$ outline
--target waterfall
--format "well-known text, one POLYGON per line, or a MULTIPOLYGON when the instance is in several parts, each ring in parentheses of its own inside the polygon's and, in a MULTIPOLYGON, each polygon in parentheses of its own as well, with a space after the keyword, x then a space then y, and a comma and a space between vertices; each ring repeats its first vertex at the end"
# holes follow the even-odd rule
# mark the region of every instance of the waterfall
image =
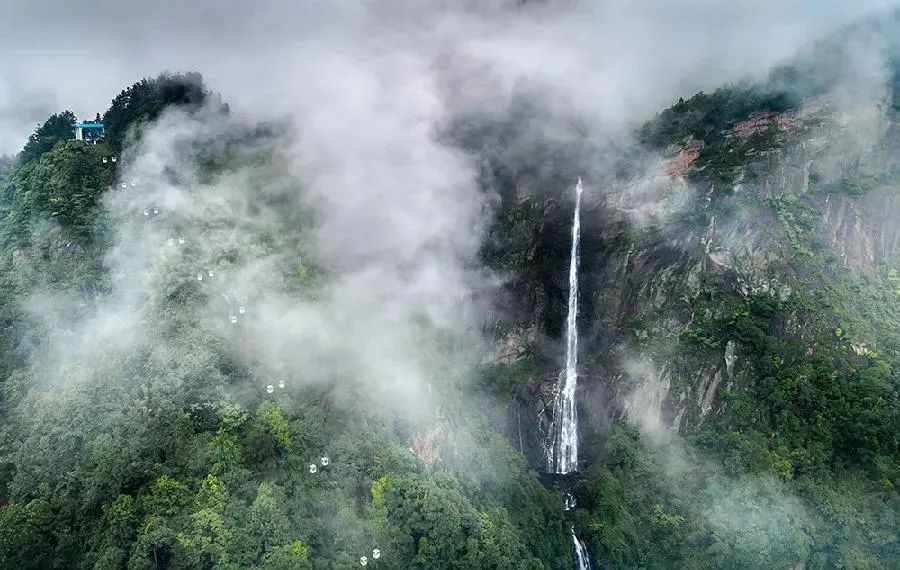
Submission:
POLYGON ((515 400, 516 404, 517 426, 519 447, 520 449, 520 453, 524 454, 523 438, 522 437, 521 423, 520 404, 518 399, 515 400))
POLYGON ((564 510, 569 511, 573 509, 577 506, 577 501, 575 497, 571 491, 567 491, 565 494, 564 503, 564 510))
POLYGON ((558 388, 554 404, 554 424, 552 432, 552 442, 548 456, 548 472, 563 474, 577 470, 578 452, 577 414, 575 399, 577 379, 577 353, 578 273, 580 230, 580 207, 583 188, 580 177, 575 188, 576 200, 572 228, 572 241, 569 272, 569 294, 567 323, 566 368, 560 375, 558 388))
POLYGON ((591 570, 589 554, 586 547, 583 542, 578 539, 576 535, 573 526, 572 529, 572 535, 575 551, 577 570, 591 570))

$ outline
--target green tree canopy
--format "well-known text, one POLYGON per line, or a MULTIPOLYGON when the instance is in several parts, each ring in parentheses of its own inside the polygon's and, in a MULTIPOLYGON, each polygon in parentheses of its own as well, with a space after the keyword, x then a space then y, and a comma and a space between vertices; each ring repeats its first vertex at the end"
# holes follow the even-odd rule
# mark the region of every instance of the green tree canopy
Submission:
POLYGON ((87 235, 95 225, 97 204, 103 192, 115 182, 115 173, 112 167, 104 168, 102 164, 103 145, 87 145, 73 140, 60 145, 45 153, 35 162, 19 170, 9 179, 13 200, 24 214, 35 213, 54 219, 63 227, 81 235, 87 235))
POLYGON ((152 79, 144 78, 123 91, 113 99, 110 107, 103 117, 106 137, 113 148, 120 149, 129 136, 136 136, 141 125, 155 119, 169 106, 180 106, 192 111, 198 109, 212 95, 206 88, 201 74, 196 72, 186 73, 164 73, 152 79))
POLYGON ((31 134, 19 156, 21 164, 27 164, 40 158, 42 154, 52 149, 58 142, 74 138, 74 125, 77 119, 71 111, 66 110, 51 116, 31 134))

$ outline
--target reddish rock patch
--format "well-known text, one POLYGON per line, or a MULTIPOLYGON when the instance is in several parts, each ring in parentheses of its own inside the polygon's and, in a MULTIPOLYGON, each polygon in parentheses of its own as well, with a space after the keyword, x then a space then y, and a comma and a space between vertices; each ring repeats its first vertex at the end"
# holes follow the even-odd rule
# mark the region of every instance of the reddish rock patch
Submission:
POLYGON ((427 466, 430 466, 441 459, 440 454, 435 445, 435 439, 436 433, 433 429, 427 432, 418 434, 412 437, 409 450, 427 466))
POLYGON ((772 125, 774 125, 781 131, 788 131, 798 124, 799 120, 795 114, 789 113, 778 113, 770 111, 752 113, 747 120, 736 123, 730 133, 742 138, 748 138, 760 133, 772 125))
POLYGON ((677 156, 665 164, 663 168, 663 174, 677 180, 683 181, 686 172, 693 162, 697 160, 703 147, 703 142, 691 138, 686 143, 677 156))
POLYGON ((778 114, 770 111, 752 113, 747 120, 736 123, 730 132, 742 138, 748 138, 762 131, 774 122, 778 114))

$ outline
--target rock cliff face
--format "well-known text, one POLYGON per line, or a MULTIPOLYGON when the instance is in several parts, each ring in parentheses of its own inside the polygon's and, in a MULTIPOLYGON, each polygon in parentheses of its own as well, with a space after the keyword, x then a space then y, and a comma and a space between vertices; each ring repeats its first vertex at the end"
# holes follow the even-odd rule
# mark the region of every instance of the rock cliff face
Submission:
POLYGON ((888 185, 872 190, 860 198, 855 198, 844 196, 827 196, 824 202, 824 216, 823 233, 829 245, 846 265, 853 267, 871 267, 900 255, 900 226, 897 222, 900 217, 900 195, 895 186, 888 185))
MULTIPOLYGON (((592 441, 601 437, 611 422, 627 419, 650 429, 662 428, 689 433, 722 409, 721 392, 753 378, 740 356, 741 346, 733 340, 701 355, 681 349, 680 340, 698 316, 698 300, 715 312, 717 295, 741 298, 763 294, 785 302, 800 284, 824 278, 837 268, 868 270, 900 257, 900 189, 896 175, 900 146, 893 116, 883 109, 862 109, 865 122, 847 120, 824 100, 792 113, 752 117, 728 131, 715 156, 701 154, 702 144, 691 138, 670 152, 671 159, 653 180, 640 182, 643 193, 634 193, 635 183, 624 183, 621 190, 586 186, 583 220, 581 271, 582 308, 578 319, 582 345, 578 401, 584 461, 591 462, 592 441)), ((535 372, 510 393, 505 432, 536 469, 542 465, 544 433, 551 419, 553 396, 562 359, 566 295, 566 252, 569 245, 570 195, 562 185, 543 195, 523 188, 507 197, 501 211, 509 224, 515 224, 515 236, 497 245, 494 253, 505 261, 507 282, 504 293, 506 311, 501 310, 496 321, 497 357, 509 363, 528 357, 536 362, 535 372)), ((778 335, 803 335, 802 316, 787 315, 778 335)))

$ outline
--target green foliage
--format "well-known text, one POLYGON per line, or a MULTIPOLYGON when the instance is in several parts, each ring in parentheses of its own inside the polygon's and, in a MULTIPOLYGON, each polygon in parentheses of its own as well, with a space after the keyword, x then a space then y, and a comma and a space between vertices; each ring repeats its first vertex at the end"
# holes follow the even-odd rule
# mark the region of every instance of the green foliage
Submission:
POLYGON ((678 529, 684 522, 686 517, 679 515, 670 513, 666 511, 663 505, 657 503, 652 510, 651 519, 655 526, 668 529, 678 529))
POLYGON ((228 493, 223 482, 219 478, 211 474, 201 481, 201 487, 196 500, 197 505, 204 508, 210 508, 217 511, 223 509, 228 499, 228 493))
MULTIPOLYGON (((898 368, 900 352, 900 278, 894 266, 860 277, 832 270, 816 240, 818 214, 801 198, 756 199, 755 207, 773 214, 796 255, 789 261, 812 275, 788 300, 764 293, 734 293, 709 277, 671 310, 690 311, 690 326, 663 348, 639 345, 678 361, 677 376, 689 376, 697 363, 720 365, 725 347, 737 347, 735 372, 719 392, 720 404, 691 435, 650 440, 617 423, 586 443, 591 451, 586 469, 566 480, 578 496, 578 509, 564 514, 558 492, 545 488, 517 451, 490 427, 492 405, 505 410, 509 395, 542 370, 537 350, 514 362, 484 366, 475 382, 480 402, 448 380, 440 385, 443 408, 432 426, 392 418, 346 386, 344 391, 301 388, 261 396, 251 370, 225 349, 227 339, 214 330, 188 324, 208 300, 196 289, 182 284, 152 300, 152 336, 124 349, 111 348, 88 367, 63 364, 54 369, 38 357, 45 334, 18 302, 40 284, 71 300, 77 317, 89 317, 104 294, 102 193, 115 181, 115 169, 99 160, 110 147, 54 142, 49 126, 31 145, 32 159, 3 178, 0 272, 0 370, 2 374, 0 446, 0 566, 12 568, 265 569, 358 567, 358 557, 380 547, 383 557, 375 568, 571 568, 570 524, 587 540, 595 561, 609 567, 676 568, 884 567, 896 557, 898 368), (426 464, 409 451, 411 438, 426 433, 437 460, 426 464), (69 256, 44 254, 48 243, 76 238, 80 248, 69 256), (326 453, 333 461, 312 475, 307 466, 326 453), (864 353, 853 344, 861 337, 876 337, 864 353), (166 340, 177 329, 179 343, 166 340)), ((683 100, 642 129, 641 137, 650 146, 665 146, 691 136, 707 142, 702 160, 724 181, 758 152, 783 142, 772 129, 746 141, 726 140, 721 130, 758 110, 783 110, 794 103, 781 93, 738 86, 683 100)), ((516 277, 512 293, 533 295, 535 284, 553 281, 569 250, 558 229, 568 230, 571 212, 564 204, 529 198, 511 201, 509 189, 482 259, 493 268, 516 277)), ((195 110, 209 97, 198 75, 143 80, 118 95, 105 118, 110 143, 117 151, 170 105, 195 110)), ((328 275, 306 256, 309 237, 263 232, 250 238, 252 254, 228 251, 229 261, 289 250, 280 275, 288 292, 311 296, 326 291, 328 275)), ((639 263, 654 263, 645 250, 670 237, 666 228, 618 229, 610 247, 632 246, 639 263)), ((203 180, 228 175, 233 163, 251 163, 260 157, 231 146, 226 152, 203 150, 203 180)), ((695 234, 712 216, 727 218, 730 206, 724 201, 680 217, 695 234)), ((658 314, 624 315, 625 328, 641 327, 645 341, 670 308, 657 306, 658 314)), ((538 332, 553 337, 563 319, 549 311, 538 332)), ((428 357, 426 337, 438 335, 424 326, 419 350, 428 357)), ((616 311, 627 312, 630 292, 617 301, 616 311)), ((591 354, 590 364, 607 364, 609 355, 591 354)), ((251 208, 267 200, 261 187, 258 195, 251 208)))
POLYGON ((773 123, 764 128, 759 132, 746 137, 736 136, 728 136, 705 146, 695 166, 696 174, 693 178, 704 178, 713 184, 720 195, 730 195, 736 182, 753 183, 754 170, 748 168, 756 160, 772 150, 787 146, 790 140, 798 138, 800 134, 800 127, 796 127, 790 132, 784 133, 777 124, 773 123))
POLYGON ((882 172, 875 174, 864 174, 860 173, 853 175, 847 175, 842 177, 836 181, 822 186, 821 190, 828 193, 837 194, 841 194, 856 198, 861 197, 871 190, 883 185, 890 183, 897 178, 897 172, 882 172))
POLYGON ((198 72, 179 74, 162 74, 152 79, 144 78, 123 91, 114 98, 110 107, 103 116, 106 140, 115 149, 121 149, 130 136, 137 137, 141 126, 154 120, 168 107, 175 106, 193 110, 198 109, 210 95, 204 85, 202 77, 198 72))
POLYGON ((459 487, 450 478, 444 477, 439 483, 426 481, 411 477, 400 477, 391 480, 384 490, 385 504, 390 515, 393 538, 392 544, 413 554, 413 568, 494 568, 501 569, 524 568, 544 568, 539 560, 530 558, 524 549, 518 532, 511 523, 505 510, 497 509, 479 513, 463 496, 459 487))
MULTIPOLYGON (((688 438, 663 436, 663 444, 616 426, 597 454, 598 460, 580 479, 576 518, 595 558, 615 567, 668 568, 773 568, 802 564, 809 568, 890 568, 900 553, 892 537, 896 532, 898 464, 897 428, 900 423, 899 377, 900 351, 897 272, 892 263, 876 269, 848 269, 822 242, 822 214, 815 196, 790 194, 764 199, 749 174, 758 154, 792 140, 770 128, 745 138, 708 136, 695 181, 713 190, 721 183, 734 184, 739 175, 745 184, 741 206, 733 216, 722 207, 737 200, 719 194, 713 204, 681 217, 678 223, 699 230, 710 224, 692 221, 715 212, 718 225, 775 219, 764 228, 789 244, 787 258, 762 270, 755 263, 772 251, 754 252, 758 244, 748 245, 754 257, 749 281, 774 277, 763 272, 777 266, 777 279, 787 285, 767 292, 754 283, 755 294, 747 292, 746 260, 738 260, 724 278, 706 273, 687 297, 688 308, 663 308, 660 314, 618 322, 646 330, 673 318, 689 324, 680 332, 678 345, 671 351, 663 338, 638 339, 641 350, 675 366, 669 398, 683 391, 675 408, 684 408, 686 417, 700 412, 691 400, 701 366, 722 376, 713 409, 698 427, 689 419, 681 424, 688 438), (726 349, 735 351, 727 372, 722 359, 726 349)), ((857 197, 873 188, 893 184, 893 172, 850 175, 826 187, 811 179, 813 189, 857 197)), ((646 256, 654 242, 635 245, 646 256)), ((674 136, 699 135, 689 129, 674 136)))
POLYGON ((614 567, 679 568, 735 567, 744 568, 768 568, 794 564, 807 559, 812 542, 810 532, 814 525, 805 508, 779 482, 763 477, 733 478, 715 463, 709 462, 681 442, 668 441, 662 444, 646 442, 629 430, 616 429, 606 444, 603 461, 592 468, 581 491, 582 499, 578 514, 599 560, 605 560, 614 567))
MULTIPOLYGON (((855 337, 875 333, 884 352, 896 355, 898 314, 892 307, 892 274, 888 268, 867 283, 847 272, 829 275, 828 287, 811 296, 798 287, 791 299, 783 301, 762 293, 744 299, 724 294, 695 301, 694 314, 698 316, 681 339, 688 346, 718 351, 728 342, 736 343, 742 378, 723 396, 725 412, 704 425, 695 442, 702 450, 721 461, 721 478, 715 479, 713 521, 726 522, 740 516, 753 520, 753 510, 769 513, 737 536, 708 529, 719 543, 713 555, 739 560, 742 567, 765 567, 779 562, 786 553, 815 567, 857 567, 884 568, 896 551, 885 537, 893 525, 888 514, 898 500, 894 483, 898 475, 897 460, 898 388, 895 363, 872 350, 862 353, 853 347, 855 337), (787 495, 793 503, 779 523, 771 506, 760 506, 761 494, 787 495), (736 486, 731 477, 752 482, 749 487, 736 486), (783 482, 783 491, 772 492, 773 481, 783 482), (850 493, 856 502, 838 498, 850 493), (794 532, 785 534, 784 527, 796 527, 794 532), (852 535, 846 535, 847 524, 854 528, 852 535)), ((794 237, 812 245, 813 214, 789 199, 775 204, 783 223, 797 226, 794 237)), ((815 264, 818 258, 807 255, 808 263, 815 264)))
POLYGON ((537 370, 534 358, 524 357, 509 363, 496 363, 485 366, 479 377, 481 387, 485 392, 496 395, 510 394, 516 385, 530 378, 537 370))
POLYGON ((210 443, 210 455, 214 461, 213 471, 219 473, 227 470, 235 466, 239 463, 241 456, 240 444, 238 438, 221 427, 212 437, 210 443))
MULTIPOLYGON (((209 300, 194 287, 180 284, 147 300, 150 335, 112 345, 86 367, 62 354, 57 368, 44 351, 49 334, 74 334, 67 328, 95 316, 108 291, 104 260, 110 240, 101 198, 115 184, 117 164, 102 163, 170 105, 194 111, 209 97, 197 75, 147 79, 120 93, 105 116, 107 142, 93 146, 70 140, 53 145, 47 128, 28 149, 42 152, 28 163, 1 174, 4 199, 0 204, 0 373, 0 498, 0 565, 4 568, 184 569, 191 568, 351 568, 376 546, 383 551, 380 568, 418 567, 559 568, 568 566, 570 550, 557 496, 543 488, 517 452, 491 430, 456 386, 446 386, 457 423, 448 426, 440 463, 427 468, 408 450, 410 434, 427 429, 388 418, 365 403, 333 407, 332 395, 312 388, 256 400, 249 370, 224 348, 226 339, 192 321, 209 300), (51 318, 26 306, 35 291, 46 292, 59 307, 51 318), (397 498, 403 493, 433 493, 433 497, 416 497, 425 513, 397 498), (333 462, 313 476, 307 466, 327 452, 333 462), (473 444, 466 455, 452 451, 452 442, 470 438, 473 444)), ((239 263, 242 256, 286 255, 282 276, 285 290, 310 299, 325 289, 328 276, 309 254, 313 241, 303 232, 287 235, 263 232, 249 237, 248 251, 227 251, 230 263, 239 263)), ((252 168, 262 160, 258 149, 241 147, 242 135, 198 151, 202 179, 213 180, 238 168, 252 168)), ((267 194, 270 178, 246 182, 257 195, 252 208, 284 208, 267 194)), ((297 228, 313 224, 308 214, 297 214, 297 228)), ((256 142, 273 133, 254 132, 256 142)))
POLYGON ((680 142, 689 137, 704 141, 709 145, 718 141, 722 136, 722 131, 733 123, 746 119, 751 113, 763 111, 781 112, 791 108, 797 103, 786 93, 748 85, 736 85, 718 89, 710 94, 700 92, 687 100, 681 99, 675 104, 641 127, 638 133, 639 141, 651 147, 661 148, 680 142))
POLYGON ((86 237, 98 227, 98 209, 101 195, 112 186, 115 180, 115 171, 111 168, 103 168, 101 159, 105 149, 101 146, 87 145, 75 140, 66 142, 43 154, 37 162, 29 165, 17 172, 9 182, 15 211, 11 213, 23 222, 32 215, 44 216, 56 221, 65 229, 80 237, 86 237))
POLYGON ((44 568, 41 556, 35 555, 53 548, 55 540, 54 534, 55 514, 48 502, 36 499, 26 503, 9 505, 0 510, 0 564, 6 568, 38 569, 44 568))
POLYGON ((812 238, 812 233, 817 229, 819 220, 818 213, 802 202, 794 195, 788 195, 769 200, 776 213, 784 231, 797 254, 809 258, 813 256, 810 242, 812 238))
POLYGON ((273 402, 265 402, 259 406, 258 412, 260 416, 265 423, 267 432, 269 433, 279 447, 283 449, 287 449, 291 446, 290 429, 288 423, 284 418, 278 405, 273 402))
POLYGON ((29 138, 18 158, 21 165, 26 165, 37 160, 46 152, 52 149, 60 142, 74 139, 76 116, 70 111, 63 111, 48 118, 29 138))
POLYGON ((276 495, 276 491, 269 483, 263 482, 258 486, 257 495, 250 506, 245 523, 242 528, 240 540, 242 550, 251 556, 245 557, 244 564, 258 562, 274 549, 289 542, 292 537, 291 523, 281 506, 282 502, 276 495))
POLYGON ((234 532, 222 514, 211 508, 202 508, 190 514, 188 520, 185 531, 176 534, 177 545, 183 552, 178 553, 178 566, 189 568, 205 567, 226 568, 239 568, 231 562, 229 552, 234 532))
POLYGON ((169 516, 177 514, 188 504, 190 495, 188 487, 183 483, 165 475, 158 478, 149 489, 149 493, 142 499, 143 506, 148 512, 158 516, 169 516))
POLYGON ((309 548, 300 541, 294 541, 294 542, 276 547, 266 554, 263 559, 259 564, 252 567, 255 570, 304 570, 312 568, 309 559, 309 548))
MULTIPOLYGON (((796 457, 820 457, 818 465, 803 464, 803 470, 825 470, 837 460, 868 469, 877 456, 891 456, 896 442, 890 427, 897 419, 897 404, 892 369, 888 362, 874 356, 857 363, 848 342, 828 328, 813 328, 805 332, 813 337, 805 340, 782 337, 780 319, 799 310, 799 301, 782 302, 768 295, 756 295, 733 305, 733 309, 721 316, 699 321, 694 329, 705 331, 683 337, 688 343, 701 336, 720 347, 727 341, 733 341, 743 348, 741 356, 753 369, 756 382, 728 395, 730 413, 722 419, 745 438, 749 429, 770 440, 770 450, 786 445, 796 457), (768 409, 761 415, 757 415, 761 403, 768 409), (803 449, 807 445, 813 445, 814 449, 803 449)), ((775 475, 785 478, 791 471, 781 458, 766 463, 775 475)), ((756 469, 751 462, 743 467, 756 469)))

